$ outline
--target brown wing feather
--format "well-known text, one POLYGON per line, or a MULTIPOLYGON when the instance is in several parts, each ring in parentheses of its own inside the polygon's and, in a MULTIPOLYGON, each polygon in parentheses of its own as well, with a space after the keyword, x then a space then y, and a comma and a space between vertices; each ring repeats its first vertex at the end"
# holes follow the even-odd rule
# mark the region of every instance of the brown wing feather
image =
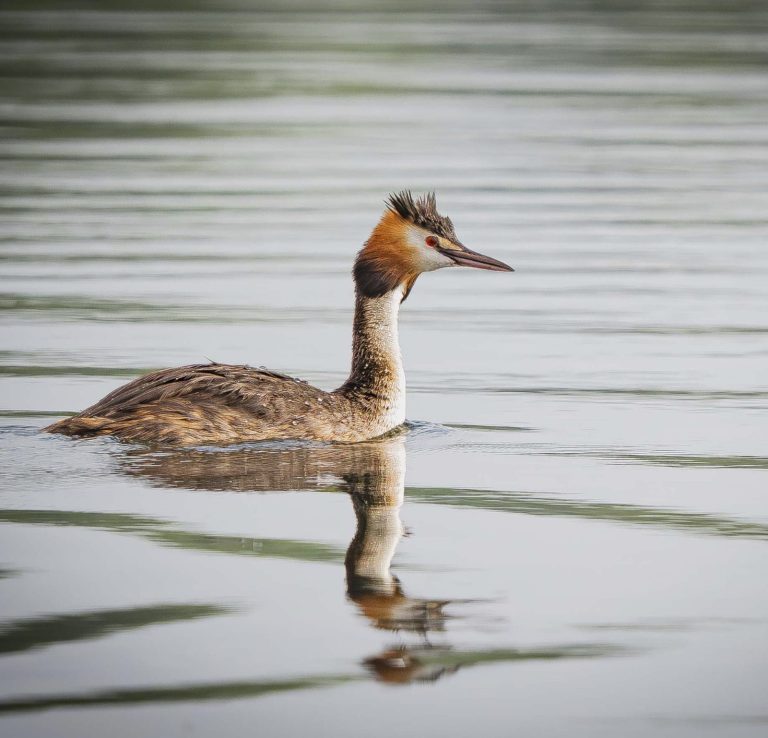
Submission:
POLYGON ((350 418, 349 403, 345 398, 330 394, 283 374, 241 365, 227 365, 212 363, 163 370, 140 377, 117 389, 78 415, 49 426, 46 430, 78 436, 114 435, 126 441, 184 444, 219 443, 280 438, 311 438, 326 440, 333 429, 343 431, 350 418))
POLYGON ((81 413, 82 416, 108 417, 116 412, 124 413, 140 405, 166 401, 175 398, 231 398, 244 403, 253 399, 269 384, 280 382, 303 383, 289 376, 263 369, 258 369, 245 365, 230 365, 211 363, 160 370, 140 377, 118 388, 81 413))

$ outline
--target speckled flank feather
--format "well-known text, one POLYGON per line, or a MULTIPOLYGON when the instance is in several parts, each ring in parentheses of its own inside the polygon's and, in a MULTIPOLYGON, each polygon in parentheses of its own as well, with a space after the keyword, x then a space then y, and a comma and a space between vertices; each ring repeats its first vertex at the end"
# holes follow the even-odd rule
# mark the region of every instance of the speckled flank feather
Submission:
POLYGON ((211 363, 164 370, 143 376, 116 390, 80 414, 51 425, 45 430, 78 436, 115 435, 125 441, 182 445, 293 438, 300 439, 357 441, 364 435, 356 409, 347 397, 323 391, 291 377, 252 367, 211 363))

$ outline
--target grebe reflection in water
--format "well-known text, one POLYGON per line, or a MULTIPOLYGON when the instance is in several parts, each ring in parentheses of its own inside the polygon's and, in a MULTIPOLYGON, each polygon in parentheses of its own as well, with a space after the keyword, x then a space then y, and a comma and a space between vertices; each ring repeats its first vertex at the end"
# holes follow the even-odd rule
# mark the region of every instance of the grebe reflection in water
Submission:
POLYGON ((339 490, 350 495, 358 525, 345 555, 347 597, 374 628, 396 633, 417 635, 418 643, 411 645, 397 644, 363 660, 363 665, 382 681, 397 683, 434 679, 459 667, 455 664, 445 665, 437 658, 428 667, 424 660, 425 653, 435 658, 446 646, 433 647, 426 638, 429 633, 445 632, 449 616, 443 611, 447 605, 468 600, 433 600, 409 596, 390 569, 397 545, 404 532, 400 511, 404 496, 406 451, 404 433, 359 444, 331 445, 295 445, 279 444, 227 450, 170 450, 156 452, 141 448, 121 449, 117 456, 122 472, 147 479, 156 486, 206 490, 262 491, 339 490))

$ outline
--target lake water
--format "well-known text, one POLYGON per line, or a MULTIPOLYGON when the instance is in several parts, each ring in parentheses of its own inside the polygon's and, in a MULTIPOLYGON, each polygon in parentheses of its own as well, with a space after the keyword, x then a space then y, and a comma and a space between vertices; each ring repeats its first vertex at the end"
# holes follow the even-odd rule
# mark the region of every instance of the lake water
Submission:
POLYGON ((0 230, 0 733, 17 738, 160 735, 359 736, 765 736, 768 726, 768 12, 762 4, 657 4, 617 13, 609 3, 410 7, 399 12, 260 10, 254 5, 169 3, 170 10, 69 10, 66 3, 11 3, 0 14, 0 230), (76 441, 37 433, 55 418, 81 409, 144 370, 207 360, 265 365, 331 388, 343 382, 349 362, 353 256, 377 219, 388 191, 433 189, 466 245, 513 264, 515 275, 454 269, 421 277, 401 312, 401 339, 409 384, 407 433, 359 446, 271 444, 229 449, 151 450, 107 440, 76 441))

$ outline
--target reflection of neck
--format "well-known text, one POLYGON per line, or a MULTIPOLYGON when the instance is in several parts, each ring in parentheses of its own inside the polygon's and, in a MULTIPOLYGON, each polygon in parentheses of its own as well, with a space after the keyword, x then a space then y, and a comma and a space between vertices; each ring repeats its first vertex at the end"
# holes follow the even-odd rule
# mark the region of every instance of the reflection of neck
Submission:
POLYGON ((390 573, 390 565, 403 530, 398 507, 375 507, 369 508, 356 504, 357 528, 356 534, 348 549, 345 562, 347 569, 350 594, 355 590, 374 590, 381 593, 394 593, 397 585, 395 579, 390 573))
POLYGON ((402 299, 402 286, 377 298, 368 297, 357 291, 353 333, 352 365, 349 379, 336 391, 353 399, 377 415, 384 415, 388 429, 394 427, 405 421, 405 382, 398 337, 398 320, 399 306, 402 299))
POLYGON ((371 591, 393 594, 397 587, 396 579, 388 572, 397 544, 404 530, 398 513, 403 501, 405 469, 403 444, 399 443, 382 447, 382 453, 359 474, 350 474, 346 478, 357 520, 356 533, 348 549, 345 561, 349 590, 352 597, 356 592, 371 591))

